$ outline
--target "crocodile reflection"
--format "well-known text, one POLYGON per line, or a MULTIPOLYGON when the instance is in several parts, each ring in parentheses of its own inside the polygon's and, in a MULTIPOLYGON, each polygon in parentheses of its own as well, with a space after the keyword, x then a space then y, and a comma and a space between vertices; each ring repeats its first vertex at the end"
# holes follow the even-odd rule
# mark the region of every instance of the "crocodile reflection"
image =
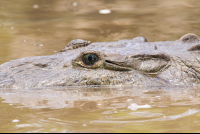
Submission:
POLYGON ((166 87, 152 87, 147 89, 139 88, 126 87, 126 89, 120 90, 120 88, 111 88, 93 88, 89 89, 85 88, 75 89, 52 89, 30 90, 6 89, 2 89, 0 92, 0 96, 4 101, 6 103, 10 103, 12 104, 17 103, 23 105, 19 107, 27 107, 36 109, 39 108, 65 109, 78 108, 82 111, 92 112, 101 109, 113 109, 126 108, 132 104, 132 103, 136 103, 138 105, 143 105, 148 104, 154 107, 166 107, 172 105, 195 105, 200 104, 198 97, 200 92, 199 88, 187 88, 187 89, 175 87, 168 88, 166 87), (176 101, 181 100, 183 101, 176 101))

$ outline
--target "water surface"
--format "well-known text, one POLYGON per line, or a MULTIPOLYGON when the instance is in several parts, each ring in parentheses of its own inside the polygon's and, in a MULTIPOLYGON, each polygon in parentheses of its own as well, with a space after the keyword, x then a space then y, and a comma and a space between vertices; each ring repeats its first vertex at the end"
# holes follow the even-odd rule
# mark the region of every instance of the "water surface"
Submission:
MULTIPOLYGON (((96 42, 114 41, 122 39, 130 39, 139 36, 144 36, 150 41, 161 41, 176 40, 186 33, 194 33, 200 36, 200 1, 196 0, 168 0, 166 1, 156 0, 83 0, 13 0, 5 1, 1 0, 0 5, 0 64, 12 60, 30 56, 52 55, 60 51, 70 40, 79 38, 96 42), (99 13, 103 9, 109 9, 110 13, 106 14, 99 13)), ((116 87, 104 86, 106 87, 92 87, 88 88, 80 87, 71 87, 51 89, 31 89, 27 90, 21 89, 17 90, 11 89, 0 89, 0 128, 1 132, 199 132, 200 128, 199 115, 200 117, 199 106, 200 102, 199 93, 199 87, 150 87, 144 88, 120 86, 116 87)))
POLYGON ((32 89, 28 90, 4 89, 0 91, 1 100, 0 101, 0 126, 1 132, 199 132, 200 124, 199 120, 200 112, 199 106, 200 102, 200 88, 196 87, 190 88, 170 87, 148 87, 148 90, 136 87, 118 87, 108 86, 106 87, 97 87, 83 88, 75 87, 52 89, 32 89))

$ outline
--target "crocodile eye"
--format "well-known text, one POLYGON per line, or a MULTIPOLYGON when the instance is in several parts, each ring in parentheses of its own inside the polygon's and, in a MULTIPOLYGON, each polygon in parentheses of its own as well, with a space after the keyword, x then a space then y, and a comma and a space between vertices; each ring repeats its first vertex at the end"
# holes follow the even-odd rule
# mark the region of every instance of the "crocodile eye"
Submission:
POLYGON ((84 64, 89 65, 94 65, 98 60, 98 59, 97 55, 93 54, 87 54, 83 55, 83 56, 82 60, 84 64))

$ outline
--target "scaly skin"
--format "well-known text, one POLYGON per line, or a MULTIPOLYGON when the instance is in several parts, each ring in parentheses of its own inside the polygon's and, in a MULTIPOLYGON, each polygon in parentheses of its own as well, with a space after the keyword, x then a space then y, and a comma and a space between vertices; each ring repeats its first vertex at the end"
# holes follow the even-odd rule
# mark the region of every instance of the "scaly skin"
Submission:
POLYGON ((200 83, 200 57, 199 53, 200 47, 200 40, 198 36, 194 34, 186 34, 178 40, 174 41, 147 42, 147 40, 143 37, 138 37, 128 40, 126 39, 113 42, 98 42, 90 44, 90 42, 82 40, 73 40, 60 52, 54 55, 29 57, 11 61, 0 65, 0 88, 37 88, 46 87, 69 86, 101 85, 122 85, 145 86, 193 86, 200 83))

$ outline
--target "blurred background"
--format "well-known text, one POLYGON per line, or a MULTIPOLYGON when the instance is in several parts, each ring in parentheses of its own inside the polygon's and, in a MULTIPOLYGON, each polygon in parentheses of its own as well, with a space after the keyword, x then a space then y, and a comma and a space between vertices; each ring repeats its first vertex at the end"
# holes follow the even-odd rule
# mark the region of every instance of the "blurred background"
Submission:
POLYGON ((70 40, 78 38, 88 40, 92 42, 97 42, 114 41, 122 39, 130 39, 139 36, 145 36, 150 42, 157 41, 177 40, 183 35, 187 33, 194 33, 200 36, 200 16, 199 18, 200 10, 200 0, 150 0, 90 0, 19 0, 0 0, 0 64, 12 60, 25 57, 43 55, 51 55, 60 51, 70 40))
MULTIPOLYGON (((200 0, 0 0, 0 64, 16 59, 32 56, 51 55, 58 52, 67 45, 67 43, 73 39, 82 39, 97 42, 116 41, 122 39, 130 39, 139 36, 145 36, 149 42, 158 41, 168 41, 177 40, 186 33, 194 33, 200 36, 200 0)), ((200 132, 200 89, 195 87, 187 88, 168 88, 170 87, 162 88, 156 87, 144 89, 132 87, 129 88, 120 86, 115 88, 110 87, 102 88, 87 88, 75 87, 71 89, 55 89, 50 90, 46 89, 40 90, 16 90, 14 89, 0 90, 0 128, 1 132, 96 132, 200 132)))

